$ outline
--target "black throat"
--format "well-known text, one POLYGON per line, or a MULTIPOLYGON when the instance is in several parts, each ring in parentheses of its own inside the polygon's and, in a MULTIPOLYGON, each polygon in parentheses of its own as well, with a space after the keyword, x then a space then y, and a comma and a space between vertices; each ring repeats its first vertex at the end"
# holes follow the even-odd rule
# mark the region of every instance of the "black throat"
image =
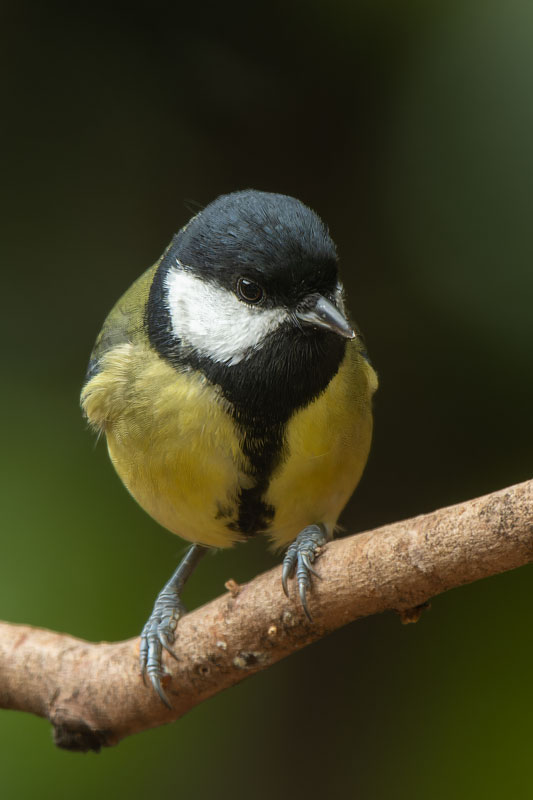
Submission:
POLYGON ((306 406, 323 392, 337 372, 344 356, 346 343, 340 336, 324 330, 311 328, 301 329, 291 323, 284 324, 269 336, 262 347, 235 365, 220 363, 188 347, 175 337, 167 307, 165 283, 166 268, 163 261, 155 275, 146 309, 146 325, 151 345, 179 372, 192 368, 205 375, 209 382, 219 387, 242 434, 242 449, 250 464, 250 473, 254 480, 254 487, 240 491, 238 518, 228 520, 228 527, 248 536, 267 531, 276 511, 263 501, 273 471, 283 461, 285 425, 296 411, 306 406))

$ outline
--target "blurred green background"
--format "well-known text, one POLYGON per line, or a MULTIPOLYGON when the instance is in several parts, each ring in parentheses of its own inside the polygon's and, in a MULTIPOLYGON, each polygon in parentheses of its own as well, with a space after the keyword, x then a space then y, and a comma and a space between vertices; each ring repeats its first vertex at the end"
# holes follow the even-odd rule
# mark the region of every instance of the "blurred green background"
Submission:
MULTIPOLYGON (((79 415, 78 393, 93 340, 114 300, 157 256, 190 215, 191 202, 205 204, 221 193, 248 187, 294 194, 316 209, 328 223, 338 246, 351 306, 380 375, 374 446, 366 474, 343 519, 348 530, 361 530, 491 491, 530 477, 533 427, 532 291, 533 287, 533 4, 515 1, 409 2, 343 0, 259 2, 215 5, 155 2, 100 11, 93 5, 4 3, 0 13, 3 146, 1 261, 6 284, 1 318, 2 392, 0 617, 43 626, 96 640, 126 638, 140 631, 155 596, 183 551, 183 543, 158 527, 131 501, 79 415)), ((138 735, 99 755, 74 755, 53 749, 48 723, 17 713, 0 712, 1 797, 163 797, 423 799, 533 797, 531 571, 527 568, 440 596, 417 625, 402 627, 394 614, 363 620, 201 706, 172 726, 138 735)), ((242 582, 277 562, 260 541, 203 562, 187 590, 185 601, 192 607, 219 594, 230 577, 242 582)))

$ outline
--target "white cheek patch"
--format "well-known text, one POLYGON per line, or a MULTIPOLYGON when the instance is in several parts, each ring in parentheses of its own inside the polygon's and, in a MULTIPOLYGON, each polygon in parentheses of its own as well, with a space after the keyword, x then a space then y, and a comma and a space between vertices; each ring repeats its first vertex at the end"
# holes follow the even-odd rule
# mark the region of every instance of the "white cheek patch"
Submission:
POLYGON ((234 365, 244 359, 260 346, 264 338, 289 317, 285 309, 269 309, 248 305, 230 291, 201 280, 182 268, 172 268, 166 276, 167 301, 174 335, 187 345, 216 361, 234 365))

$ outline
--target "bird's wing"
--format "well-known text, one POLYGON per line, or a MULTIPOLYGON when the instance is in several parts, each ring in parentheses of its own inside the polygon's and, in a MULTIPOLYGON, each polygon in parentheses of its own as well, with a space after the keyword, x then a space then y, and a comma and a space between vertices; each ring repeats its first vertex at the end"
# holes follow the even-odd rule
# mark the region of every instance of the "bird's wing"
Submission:
POLYGON ((102 357, 117 346, 130 343, 139 344, 148 341, 144 323, 145 311, 154 275, 159 263, 158 261, 137 279, 117 302, 107 317, 98 336, 91 354, 84 383, 86 383, 99 372, 102 357))

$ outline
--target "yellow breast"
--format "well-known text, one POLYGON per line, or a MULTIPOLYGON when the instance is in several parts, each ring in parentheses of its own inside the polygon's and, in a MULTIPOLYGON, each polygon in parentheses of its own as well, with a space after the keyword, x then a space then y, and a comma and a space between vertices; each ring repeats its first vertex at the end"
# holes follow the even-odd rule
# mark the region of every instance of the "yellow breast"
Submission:
MULTIPOLYGON (((200 373, 190 370, 179 373, 145 344, 127 343, 112 348, 101 359, 99 372, 87 383, 82 394, 82 407, 93 426, 105 432, 111 460, 129 492, 157 522, 185 539, 214 547, 228 547, 241 538, 232 526, 238 516, 240 491, 254 486, 249 464, 241 449, 242 437, 219 390, 208 382, 200 373)), ((282 458, 271 478, 264 501, 276 510, 269 535, 276 546, 288 543, 308 524, 323 523, 332 532, 340 513, 359 480, 368 456, 372 430, 371 396, 377 384, 376 375, 355 346, 349 344, 342 366, 325 391, 310 405, 295 413, 287 424, 282 458)))
POLYGON ((250 488, 251 482, 245 471, 247 465, 240 448, 238 434, 219 394, 199 373, 190 371, 179 374, 147 348, 128 344, 114 348, 103 357, 100 371, 85 387, 81 403, 91 423, 105 431, 110 457, 125 486, 144 509, 163 526, 185 539, 215 547, 228 547, 241 537, 227 525, 236 519, 238 496, 241 488, 250 488))
POLYGON ((368 457, 372 433, 372 417, 371 398, 377 386, 377 378, 373 369, 363 357, 355 344, 349 343, 340 369, 327 388, 315 401, 295 414, 288 423, 286 434, 286 457, 272 478, 266 499, 276 510, 272 530, 268 532, 276 546, 287 544, 308 524, 323 523, 331 534, 340 514, 360 479, 368 457))

